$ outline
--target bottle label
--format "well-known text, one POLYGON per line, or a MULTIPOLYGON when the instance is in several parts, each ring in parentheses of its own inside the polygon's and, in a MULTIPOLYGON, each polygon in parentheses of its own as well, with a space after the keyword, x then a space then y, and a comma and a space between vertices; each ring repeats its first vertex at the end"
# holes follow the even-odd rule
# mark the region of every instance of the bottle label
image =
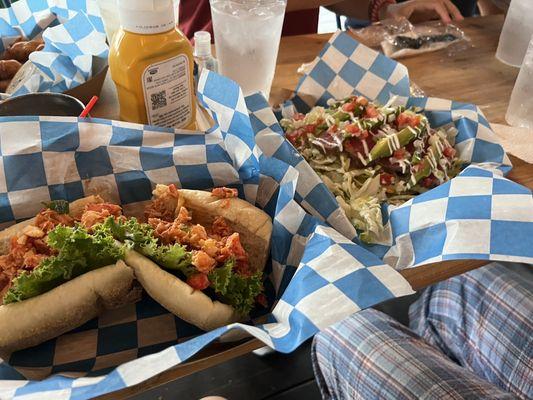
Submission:
POLYGON ((150 125, 175 128, 182 128, 187 126, 191 123, 192 113, 192 96, 190 88, 191 71, 190 71, 188 58, 184 55, 179 55, 175 57, 161 62, 149 65, 143 73, 142 79, 146 110, 148 121, 150 125))

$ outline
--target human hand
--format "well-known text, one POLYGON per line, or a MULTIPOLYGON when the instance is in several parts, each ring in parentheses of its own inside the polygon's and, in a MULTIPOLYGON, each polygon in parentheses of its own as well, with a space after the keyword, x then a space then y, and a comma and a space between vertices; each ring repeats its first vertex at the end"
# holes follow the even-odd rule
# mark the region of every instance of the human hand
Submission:
POLYGON ((439 18, 446 24, 450 23, 453 21, 460 21, 464 19, 457 7, 449 0, 409 0, 402 3, 392 4, 383 9, 382 19, 397 18, 403 17, 408 19, 413 22, 421 22, 439 18))

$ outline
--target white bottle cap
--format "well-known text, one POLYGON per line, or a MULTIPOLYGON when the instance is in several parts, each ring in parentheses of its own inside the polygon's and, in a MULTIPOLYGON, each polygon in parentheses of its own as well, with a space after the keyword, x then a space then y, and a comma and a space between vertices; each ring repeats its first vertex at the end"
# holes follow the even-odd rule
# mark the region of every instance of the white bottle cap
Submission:
POLYGON ((194 33, 194 39, 195 43, 194 52, 194 56, 199 57, 211 56, 211 34, 206 31, 199 31, 194 33))
POLYGON ((129 32, 141 34, 155 34, 169 31, 175 27, 175 16, 173 0, 118 0, 118 7, 120 20, 122 28, 129 32))

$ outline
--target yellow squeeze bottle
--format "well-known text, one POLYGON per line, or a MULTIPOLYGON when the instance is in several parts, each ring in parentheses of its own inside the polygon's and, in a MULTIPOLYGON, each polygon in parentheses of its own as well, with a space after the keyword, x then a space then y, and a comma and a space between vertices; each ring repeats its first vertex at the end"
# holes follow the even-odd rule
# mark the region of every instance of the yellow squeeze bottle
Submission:
POLYGON ((173 0, 118 0, 118 6, 121 28, 114 36, 109 55, 109 65, 112 78, 116 85, 120 108, 120 118, 125 121, 175 128, 195 129, 195 98, 193 72, 193 55, 191 43, 176 27, 174 12, 173 0))

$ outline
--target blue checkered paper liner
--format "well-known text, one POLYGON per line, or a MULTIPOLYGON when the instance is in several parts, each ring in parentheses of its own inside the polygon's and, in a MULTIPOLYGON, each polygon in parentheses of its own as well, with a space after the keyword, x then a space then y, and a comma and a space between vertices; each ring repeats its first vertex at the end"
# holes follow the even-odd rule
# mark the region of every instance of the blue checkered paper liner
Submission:
POLYGON ((257 133, 256 140, 264 155, 278 159, 296 168, 300 173, 295 198, 309 213, 326 222, 376 255, 390 266, 401 269, 443 260, 462 259, 479 259, 533 263, 533 199, 530 190, 505 178, 504 174, 511 169, 511 164, 490 125, 477 106, 449 100, 427 97, 409 97, 409 77, 405 66, 359 43, 344 32, 334 34, 299 82, 293 98, 282 106, 282 113, 289 116, 295 111, 306 112, 315 105, 325 106, 329 98, 339 99, 355 93, 384 104, 388 102, 421 108, 434 128, 452 124, 458 129, 455 147, 460 158, 469 165, 458 177, 397 207, 383 207, 386 236, 380 244, 368 245, 360 242, 354 229, 327 188, 306 162, 283 136, 283 132, 268 104, 259 95, 249 98, 252 125, 257 133))
POLYGON ((40 201, 63 198, 72 200, 90 193, 99 193, 123 205, 125 213, 150 198, 154 183, 175 183, 186 188, 206 189, 225 184, 237 188, 241 197, 265 210, 273 219, 271 261, 267 266, 266 292, 273 309, 262 325, 238 323, 205 334, 169 313, 146 295, 139 303, 111 311, 66 334, 33 348, 14 353, 0 364, 0 398, 85 399, 137 384, 188 359, 209 344, 231 331, 240 331, 256 337, 278 351, 290 352, 319 330, 359 310, 392 298, 412 293, 410 285, 393 269, 378 258, 305 211, 295 192, 302 174, 286 162, 264 155, 256 143, 255 123, 248 117, 254 99, 245 99, 236 83, 213 73, 204 73, 199 80, 199 99, 217 123, 206 132, 186 132, 107 120, 48 117, 0 117, 0 222, 5 225, 34 215, 40 207, 40 201), (72 379, 73 372, 82 376, 72 379))
MULTIPOLYGON (((78 0, 74 1, 56 0, 20 0, 13 3, 10 8, 0 9, 0 53, 21 36, 28 40, 40 37, 45 41, 45 48, 41 51, 32 53, 24 68, 28 68, 28 72, 11 96, 15 96, 32 92, 62 92, 84 83, 91 78, 96 60, 100 60, 99 64, 107 64, 108 48, 102 20, 100 16, 98 6, 95 0, 78 0)), ((1 97, 10 97, 5 94, 1 97)))

